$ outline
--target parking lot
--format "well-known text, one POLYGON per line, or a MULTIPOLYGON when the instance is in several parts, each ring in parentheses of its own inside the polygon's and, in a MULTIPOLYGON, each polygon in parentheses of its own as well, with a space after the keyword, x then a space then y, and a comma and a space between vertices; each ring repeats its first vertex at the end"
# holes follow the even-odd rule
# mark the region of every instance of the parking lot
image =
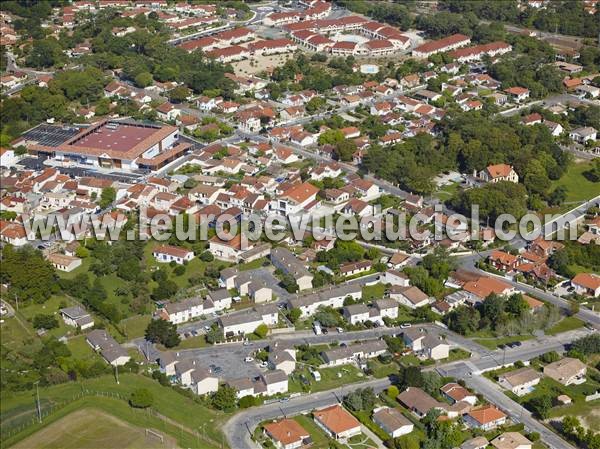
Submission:
MULTIPOLYGON (((203 366, 210 368, 220 379, 227 380, 232 380, 242 378, 252 378, 257 376, 262 372, 266 371, 266 368, 259 368, 260 361, 254 360, 250 362, 244 361, 248 357, 253 357, 254 352, 265 347, 265 342, 257 343, 247 342, 245 346, 239 343, 214 346, 190 353, 190 358, 195 358, 203 366)), ((181 356, 186 357, 185 352, 181 352, 181 356)))

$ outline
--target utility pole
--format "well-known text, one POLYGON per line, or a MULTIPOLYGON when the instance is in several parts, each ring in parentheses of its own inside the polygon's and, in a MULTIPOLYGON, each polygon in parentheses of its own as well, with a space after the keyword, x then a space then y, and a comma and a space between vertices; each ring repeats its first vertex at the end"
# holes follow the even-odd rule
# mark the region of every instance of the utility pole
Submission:
POLYGON ((14 295, 16 304, 16 308, 17 312, 19 310, 18 297, 16 293, 14 295))
POLYGON ((119 384, 118 369, 118 365, 115 365, 115 367, 116 381, 117 385, 119 384))
POLYGON ((36 383, 35 381, 36 389, 36 404, 38 415, 38 420, 40 423, 42 422, 41 411, 39 396, 39 381, 37 381, 36 383))

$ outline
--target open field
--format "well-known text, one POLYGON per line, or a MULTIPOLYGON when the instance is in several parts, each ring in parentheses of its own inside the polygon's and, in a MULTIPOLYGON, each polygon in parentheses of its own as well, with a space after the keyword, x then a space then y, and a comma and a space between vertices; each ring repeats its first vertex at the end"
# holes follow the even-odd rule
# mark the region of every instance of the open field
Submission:
MULTIPOLYGON (((145 376, 132 374, 123 374, 119 376, 120 383, 116 384, 114 377, 109 375, 78 382, 72 382, 39 389, 42 412, 45 415, 53 411, 44 421, 43 425, 48 424, 47 420, 56 420, 58 415, 63 416, 80 408, 82 401, 97 408, 106 402, 106 411, 137 426, 154 428, 169 433, 179 441, 196 440, 186 429, 197 431, 201 423, 210 422, 206 427, 206 435, 214 444, 204 444, 202 448, 217 447, 221 440, 220 423, 226 418, 225 414, 216 412, 191 399, 180 394, 170 387, 164 387, 155 381, 145 376), (164 422, 160 419, 143 411, 132 409, 125 400, 135 388, 147 388, 154 397, 152 408, 155 413, 159 413, 172 423, 164 422), (83 399, 78 399, 84 391, 88 393, 83 399), (179 424, 184 426, 184 431, 179 430, 179 424), (102 396, 89 396, 95 392, 102 396), (112 398, 119 395, 122 399, 112 398)), ((0 398, 0 412, 3 434, 13 429, 31 424, 35 417, 35 392, 27 391, 16 393, 3 393, 0 398)), ((8 442, 17 442, 40 427, 36 424, 26 428, 23 432, 11 437, 8 442)), ((186 443, 184 447, 196 447, 186 443)))
POLYGON ((568 189, 566 200, 566 202, 570 202, 587 200, 600 194, 600 183, 594 183, 588 180, 583 174, 583 173, 591 168, 591 162, 572 163, 564 175, 558 180, 552 183, 552 187, 564 186, 568 189))
POLYGON ((144 429, 133 426, 115 417, 96 409, 86 408, 69 414, 30 436, 13 446, 16 449, 27 449, 31 448, 46 449, 56 448, 65 449, 94 449, 102 447, 107 449, 162 448, 178 448, 177 444, 172 438, 163 436, 165 440, 163 445, 158 438, 146 437, 144 429))
POLYGON ((566 317, 550 328, 545 331, 546 334, 552 335, 577 329, 584 326, 584 322, 575 317, 566 317))

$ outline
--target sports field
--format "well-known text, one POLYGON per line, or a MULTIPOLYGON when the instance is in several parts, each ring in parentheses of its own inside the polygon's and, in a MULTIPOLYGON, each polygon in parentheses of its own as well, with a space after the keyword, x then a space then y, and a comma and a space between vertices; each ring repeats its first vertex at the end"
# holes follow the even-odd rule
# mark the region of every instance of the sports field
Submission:
POLYGON ((133 426, 115 417, 94 408, 86 408, 74 412, 45 427, 29 437, 11 447, 15 449, 114 449, 176 449, 177 445, 173 439, 163 434, 164 444, 157 438, 152 436, 146 437, 145 429, 133 426))

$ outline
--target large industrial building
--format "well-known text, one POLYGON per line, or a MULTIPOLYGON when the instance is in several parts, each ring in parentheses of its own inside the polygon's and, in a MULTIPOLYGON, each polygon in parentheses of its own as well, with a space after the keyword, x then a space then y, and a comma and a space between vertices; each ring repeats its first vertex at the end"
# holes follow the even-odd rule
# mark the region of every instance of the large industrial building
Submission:
POLYGON ((190 144, 179 140, 179 130, 175 126, 105 120, 78 131, 64 132, 64 128, 44 126, 44 132, 34 129, 25 133, 14 145, 25 145, 31 153, 53 158, 57 160, 86 166, 128 170, 146 169, 155 170, 176 159, 190 148, 190 144))

